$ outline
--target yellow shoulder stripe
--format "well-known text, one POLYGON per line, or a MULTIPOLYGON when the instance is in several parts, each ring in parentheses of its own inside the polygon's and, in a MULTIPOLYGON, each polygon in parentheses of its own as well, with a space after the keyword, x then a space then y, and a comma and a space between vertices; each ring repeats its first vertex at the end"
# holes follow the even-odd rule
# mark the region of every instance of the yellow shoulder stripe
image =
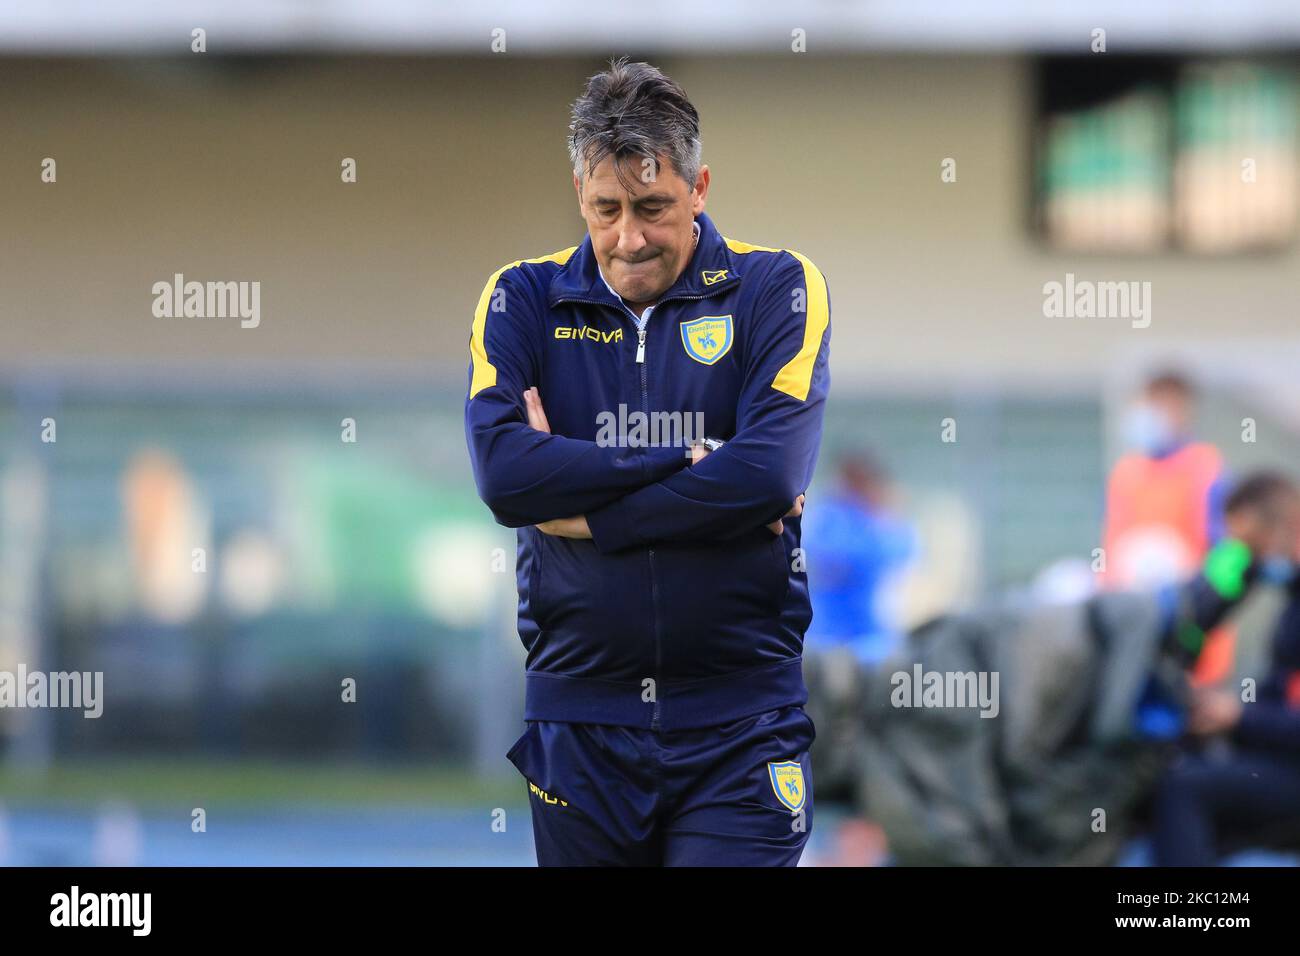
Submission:
POLYGON ((471 400, 480 390, 496 385, 497 371, 487 356, 485 345, 485 325, 493 293, 500 278, 503 273, 524 263, 536 263, 553 262, 563 266, 579 247, 574 246, 542 257, 517 260, 502 267, 492 274, 484 288, 475 312, 470 343, 470 349, 473 372, 469 395, 471 400))
MULTIPOLYGON (((829 321, 829 301, 824 276, 810 260, 794 250, 786 250, 800 262, 803 268, 807 295, 804 334, 801 347, 797 354, 780 369, 771 386, 801 401, 806 401, 820 344, 829 321)), ((756 251, 779 252, 783 250, 741 242, 723 237, 729 249, 739 255, 756 251)))

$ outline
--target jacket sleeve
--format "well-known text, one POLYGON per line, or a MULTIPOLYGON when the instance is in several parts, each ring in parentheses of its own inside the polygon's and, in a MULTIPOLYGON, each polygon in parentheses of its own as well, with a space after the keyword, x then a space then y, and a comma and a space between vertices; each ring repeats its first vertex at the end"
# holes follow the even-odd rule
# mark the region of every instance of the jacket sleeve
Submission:
POLYGON ((820 442, 825 401, 829 387, 830 304, 825 280, 811 261, 789 252, 780 255, 768 274, 750 320, 754 323, 744 358, 745 376, 738 402, 735 435, 701 462, 586 514, 595 545, 602 554, 660 542, 730 539, 783 516, 811 481, 820 442))
POLYGON ((1239 743, 1248 747, 1300 755, 1300 631, 1300 577, 1289 584, 1287 604, 1278 621, 1272 639, 1273 657, 1269 675, 1260 686, 1258 700, 1243 703, 1242 715, 1233 732, 1233 738, 1239 743))
POLYGON ((466 439, 478 493, 501 525, 518 527, 585 513, 683 468, 689 462, 681 448, 619 448, 537 431, 528 425, 523 392, 539 382, 542 319, 529 278, 508 266, 489 279, 477 307, 470 339, 469 389, 464 408, 466 439))

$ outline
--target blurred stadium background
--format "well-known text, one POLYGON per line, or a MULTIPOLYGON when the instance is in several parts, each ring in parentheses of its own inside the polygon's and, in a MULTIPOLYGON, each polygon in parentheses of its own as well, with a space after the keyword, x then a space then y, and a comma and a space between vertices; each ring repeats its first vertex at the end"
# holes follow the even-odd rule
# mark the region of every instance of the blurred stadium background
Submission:
POLYGON ((513 534, 495 526, 473 492, 461 426, 469 323, 484 280, 503 263, 581 241, 564 144, 569 103, 610 54, 649 59, 686 87, 699 109, 713 184, 708 211, 728 236, 802 250, 827 274, 834 306, 833 386, 819 482, 839 452, 868 448, 885 463, 922 538, 921 566, 901 606, 908 621, 1022 586, 1059 561, 1087 561, 1099 540, 1105 472, 1119 453, 1118 412, 1146 370, 1173 363, 1200 383, 1200 434, 1222 448, 1232 468, 1300 465, 1300 256, 1296 241, 1299 9, 1289 2, 1094 4, 1077 15, 1028 3, 820 3, 795 13, 778 4, 428 4, 350 0, 323 6, 276 3, 53 3, 0 10, 0 667, 105 672, 104 717, 54 710, 0 711, 0 863, 530 863, 526 793, 503 754, 522 727, 522 653, 513 625, 513 573, 493 569, 494 548, 513 556, 513 534), (172 278, 261 282, 261 322, 154 317, 151 286, 172 278), (1151 282, 1151 321, 1044 317, 1044 283, 1085 279, 1151 282), (1258 158, 1258 181, 1242 183, 1240 156, 1258 158), (340 705, 340 682, 356 679, 357 703, 340 705), (940 442, 942 420, 960 421, 959 441, 940 442), (1242 418, 1258 420, 1258 441, 1241 442, 1242 418), (344 158, 357 160, 357 183, 339 181, 344 158), (195 807, 207 810, 207 833, 190 832, 195 807), (206 29, 206 53, 191 52, 193 28, 206 29), (57 182, 41 181, 44 158, 57 161, 57 182), (492 831, 492 809, 506 809, 506 833, 492 831), (190 570, 193 547, 205 549, 206 571, 190 570), (344 418, 356 421, 356 442, 340 441, 344 418))

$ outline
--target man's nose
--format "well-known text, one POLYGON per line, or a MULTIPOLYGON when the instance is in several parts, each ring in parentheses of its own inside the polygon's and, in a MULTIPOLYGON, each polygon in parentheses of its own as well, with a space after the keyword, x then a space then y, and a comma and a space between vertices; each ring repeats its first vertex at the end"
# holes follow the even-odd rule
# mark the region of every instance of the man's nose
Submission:
POLYGON ((647 244, 642 231, 639 226, 632 217, 627 217, 621 226, 617 249, 620 256, 626 258, 634 258, 644 249, 647 244))

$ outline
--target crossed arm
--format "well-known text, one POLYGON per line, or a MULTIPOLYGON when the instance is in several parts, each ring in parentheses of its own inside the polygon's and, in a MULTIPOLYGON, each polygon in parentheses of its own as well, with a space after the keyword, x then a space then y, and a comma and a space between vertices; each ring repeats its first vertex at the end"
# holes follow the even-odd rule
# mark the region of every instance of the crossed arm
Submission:
MULTIPOLYGON (((552 536, 580 539, 592 539, 592 534, 585 514, 571 517, 554 519, 536 524, 537 530, 552 536)), ((534 387, 525 391, 524 395, 529 428, 550 435, 550 428, 538 389, 534 387)), ((764 525, 775 535, 781 535, 784 529, 783 518, 801 516, 806 494, 800 493, 795 499, 789 511, 781 517, 764 525)), ((709 448, 697 443, 691 447, 691 466, 696 465, 709 454, 709 448)))
POLYGON ((602 554, 660 542, 725 541, 763 526, 781 534, 783 518, 799 514, 816 459, 825 397, 829 387, 829 304, 823 279, 811 264, 789 255, 764 278, 762 301, 755 304, 745 358, 745 381, 737 401, 736 430, 724 446, 711 453, 695 448, 689 461, 680 447, 612 448, 551 433, 537 388, 546 322, 530 305, 524 277, 511 270, 495 278, 483 295, 471 340, 470 388, 466 404, 466 435, 479 493, 500 523, 510 527, 533 526, 550 535, 590 538, 602 554), (499 294, 508 307, 489 316, 485 304, 499 294))

